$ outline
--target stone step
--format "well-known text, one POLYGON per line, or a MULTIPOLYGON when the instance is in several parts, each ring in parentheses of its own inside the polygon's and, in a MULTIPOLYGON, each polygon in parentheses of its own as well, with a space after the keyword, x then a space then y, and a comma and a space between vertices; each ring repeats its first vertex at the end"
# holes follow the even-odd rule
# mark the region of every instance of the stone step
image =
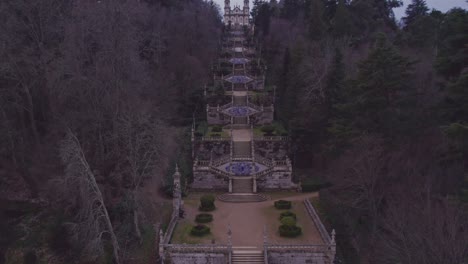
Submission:
POLYGON ((264 255, 263 251, 255 250, 233 250, 232 257, 232 263, 235 264, 254 264, 265 263, 264 255))
POLYGON ((225 202, 238 203, 261 202, 264 201, 269 200, 269 197, 263 194, 245 193, 226 193, 217 196, 218 200, 225 202))
POLYGON ((234 141, 233 144, 233 156, 236 157, 251 157, 251 142, 249 141, 234 141))
POLYGON ((248 121, 247 117, 233 117, 233 124, 238 125, 248 125, 248 121))
POLYGON ((247 105, 247 96, 234 96, 233 99, 233 104, 236 106, 242 106, 247 105))
POLYGON ((232 192, 235 193, 252 193, 253 189, 253 180, 251 179, 233 179, 232 182, 232 192))

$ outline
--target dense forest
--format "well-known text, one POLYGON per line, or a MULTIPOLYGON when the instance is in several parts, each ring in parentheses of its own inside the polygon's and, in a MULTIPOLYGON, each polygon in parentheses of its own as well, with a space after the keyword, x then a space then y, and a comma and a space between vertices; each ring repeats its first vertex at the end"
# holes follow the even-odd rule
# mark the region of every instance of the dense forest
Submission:
MULTIPOLYGON (((222 30, 220 8, 211 1, 193 0, 102 0, 96 1, 60 0, 2 0, 0 7, 0 263, 149 263, 155 259, 155 224, 167 223, 170 204, 163 194, 177 161, 185 178, 190 178, 191 161, 186 159, 188 130, 194 118, 205 115, 201 87, 211 78, 211 64, 217 56, 222 30)), ((396 21, 392 9, 401 5, 399 0, 254 0, 252 19, 259 48, 268 65, 267 85, 276 88, 277 117, 288 130, 292 140, 294 176, 297 181, 319 183, 327 187, 320 190, 320 210, 327 224, 337 230, 338 263, 427 264, 466 263, 468 256, 468 11, 456 8, 445 13, 429 9, 424 0, 413 0, 401 22, 396 21)))
POLYGON ((296 178, 304 182, 324 183, 328 187, 320 191, 320 204, 327 222, 337 230, 340 263, 465 263, 468 258, 468 217, 467 213, 468 191, 468 88, 468 11, 456 8, 445 13, 429 9, 424 0, 413 0, 400 24, 396 20, 391 9, 402 5, 398 0, 363 0, 347 1, 303 0, 263 1, 255 0, 252 13, 257 35, 268 63, 269 85, 277 87, 277 114, 292 135, 296 178))
POLYGON ((184 138, 184 126, 192 123, 193 98, 209 77, 210 65, 216 53, 222 27, 219 6, 199 0, 149 0, 145 1, 115 0, 90 1, 58 0, 31 1, 23 0, 6 0, 0 2, 0 58, 0 202, 1 206, 0 227, 0 263, 147 263, 155 257, 153 225, 165 221, 164 208, 165 202, 158 193, 167 174, 183 151, 177 142, 184 138))

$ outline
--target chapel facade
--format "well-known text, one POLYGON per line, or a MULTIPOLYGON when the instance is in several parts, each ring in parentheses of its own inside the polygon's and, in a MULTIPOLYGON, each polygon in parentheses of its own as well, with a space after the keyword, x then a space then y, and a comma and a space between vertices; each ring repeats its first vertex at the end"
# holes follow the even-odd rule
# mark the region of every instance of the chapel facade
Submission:
POLYGON ((225 0, 224 15, 224 23, 226 26, 230 24, 233 26, 248 26, 249 24, 249 15, 250 11, 249 4, 249 0, 244 0, 244 5, 242 9, 240 8, 242 7, 235 5, 232 9, 230 5, 230 0, 225 0))

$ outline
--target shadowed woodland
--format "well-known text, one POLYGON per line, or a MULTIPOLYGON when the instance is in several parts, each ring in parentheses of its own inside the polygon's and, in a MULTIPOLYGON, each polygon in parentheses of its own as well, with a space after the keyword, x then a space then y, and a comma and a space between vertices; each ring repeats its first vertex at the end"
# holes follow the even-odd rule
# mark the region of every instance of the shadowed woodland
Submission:
MULTIPOLYGON (((200 0, 112 0, 90 1, 62 0, 2 0, 0 8, 0 263, 151 263, 156 257, 154 225, 160 223, 164 229, 170 213, 170 201, 164 193, 170 193, 174 163, 179 163, 184 183, 190 182, 191 170, 189 129, 192 121, 206 118, 202 87, 210 79, 211 65, 217 57, 222 28, 219 6, 200 0)), ((402 4, 396 0, 254 0, 252 14, 258 46, 268 66, 267 86, 276 88, 276 115, 292 137, 293 161, 297 181, 324 181, 327 187, 320 190, 320 208, 326 223, 337 230, 338 263, 462 264, 468 261, 468 67, 468 11, 457 8, 444 13, 429 9, 423 0, 413 0, 401 22, 395 20, 392 9, 402 4)))

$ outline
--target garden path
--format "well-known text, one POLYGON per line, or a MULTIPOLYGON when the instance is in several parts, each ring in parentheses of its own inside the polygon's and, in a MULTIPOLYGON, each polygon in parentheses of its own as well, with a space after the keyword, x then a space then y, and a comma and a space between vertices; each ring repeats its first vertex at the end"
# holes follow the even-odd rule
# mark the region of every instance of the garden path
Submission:
MULTIPOLYGON (((227 203, 217 200, 216 205, 217 209, 213 212, 214 221, 210 225, 216 243, 227 244, 227 236, 228 226, 231 226, 233 246, 248 246, 259 247, 263 246, 263 232, 265 225, 267 229, 268 243, 279 244, 323 244, 321 237, 313 222, 309 216, 303 204, 304 199, 317 196, 317 193, 300 194, 292 193, 287 194, 281 193, 279 198, 293 201, 293 208, 290 210, 297 214, 298 220, 297 224, 303 229, 303 235, 296 238, 284 238, 279 236, 277 231, 280 224, 279 219, 279 214, 284 210, 278 210, 274 208, 273 203, 274 199, 256 203, 227 203)), ((185 208, 187 215, 187 220, 194 219, 196 214, 199 213, 197 209, 198 201, 193 200, 186 204, 185 208)), ((276 199, 280 199, 273 194, 271 195, 276 199)), ((189 199, 197 199, 193 197, 189 199)))

